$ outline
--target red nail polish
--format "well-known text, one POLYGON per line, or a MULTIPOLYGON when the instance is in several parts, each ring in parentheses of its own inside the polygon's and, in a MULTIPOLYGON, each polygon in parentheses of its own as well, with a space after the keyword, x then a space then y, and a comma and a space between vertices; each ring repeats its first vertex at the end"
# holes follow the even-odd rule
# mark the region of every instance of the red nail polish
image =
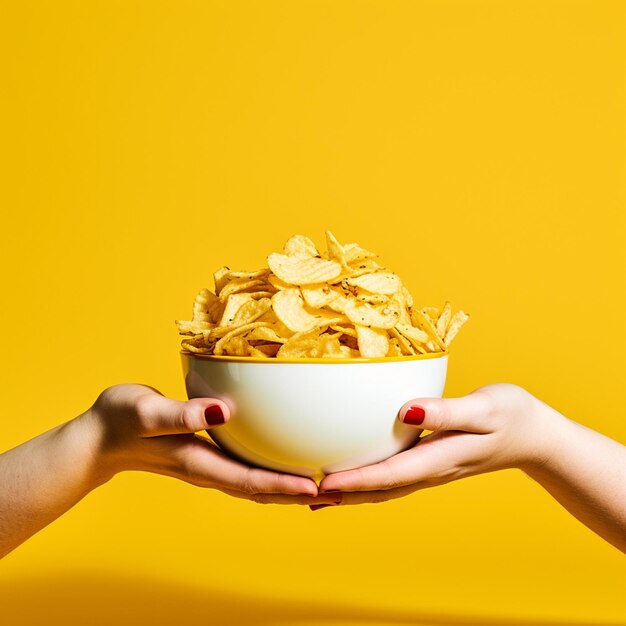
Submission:
POLYGON ((309 507, 311 511, 315 511, 333 505, 327 504, 317 504, 315 505, 309 505, 309 507))
POLYGON ((425 411, 423 408, 416 406, 411 406, 406 412, 403 419, 404 423, 417 426, 422 424, 425 418, 425 411))
POLYGON ((205 408, 205 417, 206 421, 209 426, 216 426, 225 423, 225 417, 223 411, 219 405, 213 405, 205 408))

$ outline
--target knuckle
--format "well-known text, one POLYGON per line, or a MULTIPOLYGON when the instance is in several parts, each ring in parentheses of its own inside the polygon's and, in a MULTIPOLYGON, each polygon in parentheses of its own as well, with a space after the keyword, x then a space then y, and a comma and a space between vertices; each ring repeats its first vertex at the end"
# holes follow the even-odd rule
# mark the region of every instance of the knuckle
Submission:
POLYGON ((138 418, 143 419, 147 418, 151 413, 153 405, 152 398, 148 395, 139 395, 135 400, 133 404, 134 413, 138 418))
POLYGON ((437 401, 431 408, 435 410, 430 410, 428 429, 432 431, 448 430, 451 419, 451 414, 449 406, 443 401, 437 401))
POLYGON ((138 430, 139 430, 140 434, 147 434, 149 431, 150 418, 153 411, 153 405, 152 398, 148 395, 140 395, 135 400, 132 405, 131 415, 135 418, 138 430))
POLYGON ((193 412, 189 406, 185 405, 181 411, 178 418, 180 427, 182 431, 187 432, 196 432, 197 430, 201 430, 201 426, 195 416, 193 412))

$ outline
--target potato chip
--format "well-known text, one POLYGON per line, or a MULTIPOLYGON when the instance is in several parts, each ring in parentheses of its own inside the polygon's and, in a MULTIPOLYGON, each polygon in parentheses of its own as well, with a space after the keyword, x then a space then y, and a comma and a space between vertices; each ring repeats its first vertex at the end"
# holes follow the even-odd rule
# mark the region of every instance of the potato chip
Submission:
POLYGON ((272 253, 267 257, 269 267, 251 271, 233 271, 225 266, 214 273, 215 293, 202 289, 194 300, 192 320, 176 320, 183 349, 193 353, 264 358, 332 358, 344 359, 394 357, 446 350, 468 317, 462 310, 454 314, 449 302, 440 310, 435 307, 416 308, 411 294, 396 274, 386 269, 374 259, 376 255, 355 243, 341 244, 331 232, 326 232, 327 251, 322 256, 313 242, 303 235, 294 235, 285 243, 284 254, 272 253))
POLYGON ((319 325, 318 321, 315 316, 308 312, 305 308, 304 300, 298 289, 289 289, 277 292, 272 298, 272 307, 278 318, 288 328, 295 332, 309 331, 319 325))
POLYGON ((429 335, 424 331, 411 325, 398 323, 395 328, 402 336, 406 338, 417 351, 422 353, 426 352, 425 346, 429 343, 429 335))
POLYGON ((265 278, 269 275, 270 271, 268 268, 266 268, 256 271, 246 272, 248 271, 229 271, 227 275, 229 280, 235 279, 246 278, 249 280, 265 278))
POLYGON ((319 329, 316 329, 307 333, 299 333, 295 335, 284 344, 277 353, 278 358, 292 359, 299 358, 344 358, 345 350, 343 350, 336 335, 320 334, 319 329))
POLYGON ((224 347, 227 346, 231 338, 238 335, 242 335, 255 328, 258 328, 264 326, 269 326, 270 324, 266 322, 253 322, 236 328, 235 328, 227 333, 220 339, 216 342, 213 353, 219 355, 223 354, 224 347))
POLYGON ((258 327, 249 332, 246 337, 250 341, 262 341, 280 343, 286 343, 287 338, 278 334, 273 326, 269 326, 267 327, 258 327))
POLYGON ((358 346, 361 356, 365 358, 381 358, 387 355, 389 348, 389 339, 386 331, 375 328, 369 328, 365 326, 355 325, 357 334, 358 346))
MULTIPOLYGON (((389 329, 389 333, 393 339, 397 343, 403 354, 408 355, 415 355, 418 351, 412 344, 409 340, 404 337, 396 328, 389 329)), ((420 351, 425 352, 423 349, 420 351)))
POLYGON ((293 256, 289 256, 276 253, 273 253, 268 256, 268 264, 273 273, 283 281, 292 285, 306 285, 328 281, 338 276, 341 272, 342 268, 340 264, 335 261, 312 257, 306 258, 301 258, 293 256))
POLYGON ((439 317, 440 312, 437 307, 423 307, 420 311, 429 318, 433 324, 436 324, 439 317))
POLYGON ((361 261, 365 260, 372 259, 378 256, 374 253, 364 249, 355 243, 346 243, 344 246, 346 261, 351 264, 361 261))
POLYGON ((400 311, 400 315, 397 322, 408 325, 412 325, 410 313, 411 307, 408 303, 404 290, 404 286, 401 290, 391 296, 391 300, 395 302, 398 306, 400 311))
POLYGON ((231 294, 226 300, 224 309, 221 317, 219 321, 219 326, 228 326, 233 324, 233 321, 237 312, 245 303, 253 299, 249 294, 231 294))
POLYGON ((193 310, 193 321, 202 321, 216 323, 221 315, 223 306, 216 295, 207 289, 202 289, 197 295, 194 301, 193 310))
POLYGON ((279 358, 293 359, 291 358, 316 358, 318 351, 320 329, 316 328, 311 331, 295 333, 279 350, 276 356, 279 358))
POLYGON ((205 343, 205 338, 201 333, 192 337, 186 337, 182 342, 182 347, 190 352, 202 354, 207 354, 211 353, 212 349, 212 345, 205 343))
POLYGON ((343 335, 344 335, 356 338, 357 334, 355 329, 350 327, 333 324, 329 326, 333 330, 343 335))
POLYGON ((276 290, 280 290, 289 289, 293 288, 293 285, 283 281, 273 274, 269 274, 268 281, 271 286, 276 290))
POLYGON ((221 290, 229 281, 228 275, 230 272, 230 268, 224 266, 218 270, 213 274, 214 280, 215 290, 215 294, 219 296, 221 290))
POLYGON ((203 330, 207 330, 211 329, 214 325, 210 322, 195 321, 181 320, 176 320, 176 324, 180 334, 191 335, 201 334, 203 330))
POLYGON ((402 284, 398 276, 392 273, 384 272, 378 273, 368 273, 360 276, 346 279, 348 284, 368 291, 373 294, 389 295, 394 294, 402 288, 402 284))
POLYGON ((411 294, 407 288, 403 285, 401 290, 400 291, 400 296, 402 299, 405 305, 409 309, 413 307, 414 303, 413 298, 411 294))
POLYGON ((244 293, 249 293, 250 296, 254 299, 271 298, 276 292, 275 288, 270 291, 254 291, 246 292, 244 293))
POLYGON ((436 325, 437 334, 442 338, 444 338, 446 334, 451 317, 451 306, 449 302, 446 302, 437 320, 436 325))
POLYGON ((354 349, 346 345, 340 345, 340 351, 341 357, 339 358, 346 359, 358 359, 362 357, 358 349, 354 349))
POLYGON ((370 304, 383 304, 389 302, 390 298, 388 296, 370 292, 365 290, 357 289, 356 298, 359 302, 366 302, 370 304))
POLYGON ((254 288, 258 291, 260 287, 265 284, 265 281, 261 279, 249 279, 246 277, 242 278, 237 278, 232 280, 224 286, 220 292, 219 297, 220 301, 225 302, 228 296, 254 288))
POLYGON ((393 328, 398 321, 400 313, 397 303, 390 303, 379 305, 372 305, 365 303, 359 303, 355 299, 347 301, 344 312, 348 319, 356 325, 367 326, 382 329, 386 329, 393 328))
POLYGON ((314 308, 322 308, 329 305, 333 300, 337 298, 339 294, 332 289, 327 283, 317 283, 301 287, 300 291, 307 305, 314 308))
POLYGON ((328 258, 337 262, 344 268, 351 270, 347 262, 344 248, 330 231, 326 231, 326 236, 327 250, 328 258))
POLYGON ((251 347, 246 338, 240 335, 236 335, 228 338, 221 347, 222 353, 229 356, 248 356, 251 351, 251 347))
POLYGON ((285 244, 283 249, 286 255, 301 258, 320 257, 319 253, 315 245, 312 240, 305 236, 297 234, 291 237, 285 244))
POLYGON ((412 313, 414 324, 426 332, 433 346, 436 346, 443 351, 445 351, 446 347, 443 341, 439 336, 433 323, 430 317, 421 310, 414 309, 412 313))
POLYGON ((330 284, 334 285, 342 283, 348 279, 357 277, 374 272, 383 268, 376 267, 376 268, 368 266, 359 266, 352 268, 353 267, 344 268, 338 276, 326 282, 330 284))
POLYGON ((271 302, 270 298, 264 298, 257 300, 252 299, 246 302, 238 309, 233 318, 232 325, 237 326, 251 323, 260 317, 271 308, 271 302))
POLYGON ((386 356, 393 357, 403 356, 403 352, 396 338, 389 340, 389 350, 386 356))
POLYGON ((318 358, 342 358, 343 356, 342 347, 337 336, 337 335, 323 334, 319 336, 318 349, 318 358))
POLYGON ((450 345, 451 342, 455 337, 462 326, 466 323, 470 316, 460 309, 451 319, 444 340, 446 347, 450 345))
POLYGON ((335 311, 339 313, 345 313, 346 307, 354 301, 354 297, 346 295, 344 291, 340 289, 333 289, 337 295, 327 306, 328 309, 335 311))
POLYGON ((269 343, 256 346, 251 350, 251 355, 255 355, 261 357, 275 357, 280 349, 282 344, 278 343, 269 343))

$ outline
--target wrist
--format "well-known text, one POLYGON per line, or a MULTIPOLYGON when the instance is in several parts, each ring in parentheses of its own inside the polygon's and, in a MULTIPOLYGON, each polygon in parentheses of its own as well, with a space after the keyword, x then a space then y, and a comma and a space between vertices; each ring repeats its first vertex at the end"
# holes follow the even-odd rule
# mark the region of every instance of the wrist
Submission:
POLYGON ((83 450, 84 457, 83 462, 86 469, 86 478, 92 485, 92 489, 107 482, 116 474, 124 469, 112 441, 105 422, 99 414, 92 408, 65 425, 69 432, 68 434, 83 450))
POLYGON ((531 411, 529 431, 528 450, 523 463, 518 467, 531 476, 535 476, 549 471, 558 457, 563 440, 566 436, 567 426, 569 420, 552 408, 537 398, 533 397, 533 406, 531 411))

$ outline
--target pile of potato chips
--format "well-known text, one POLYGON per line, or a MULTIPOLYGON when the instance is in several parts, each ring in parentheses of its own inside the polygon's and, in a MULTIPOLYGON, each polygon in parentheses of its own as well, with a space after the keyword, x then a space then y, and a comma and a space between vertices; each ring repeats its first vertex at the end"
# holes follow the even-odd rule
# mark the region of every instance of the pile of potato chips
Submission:
POLYGON ((183 336, 182 349, 198 354, 288 359, 334 358, 349 359, 409 356, 445 351, 468 318, 462 310, 453 314, 449 302, 440 310, 434 307, 415 308, 411 295, 398 277, 375 261, 376 255, 353 243, 340 244, 331 232, 326 232, 327 252, 321 255, 311 240, 303 235, 295 235, 286 242, 283 253, 271 253, 267 259, 268 267, 253 272, 233 271, 224 266, 214 274, 215 292, 203 288, 195 298, 192 321, 175 321, 183 336))

